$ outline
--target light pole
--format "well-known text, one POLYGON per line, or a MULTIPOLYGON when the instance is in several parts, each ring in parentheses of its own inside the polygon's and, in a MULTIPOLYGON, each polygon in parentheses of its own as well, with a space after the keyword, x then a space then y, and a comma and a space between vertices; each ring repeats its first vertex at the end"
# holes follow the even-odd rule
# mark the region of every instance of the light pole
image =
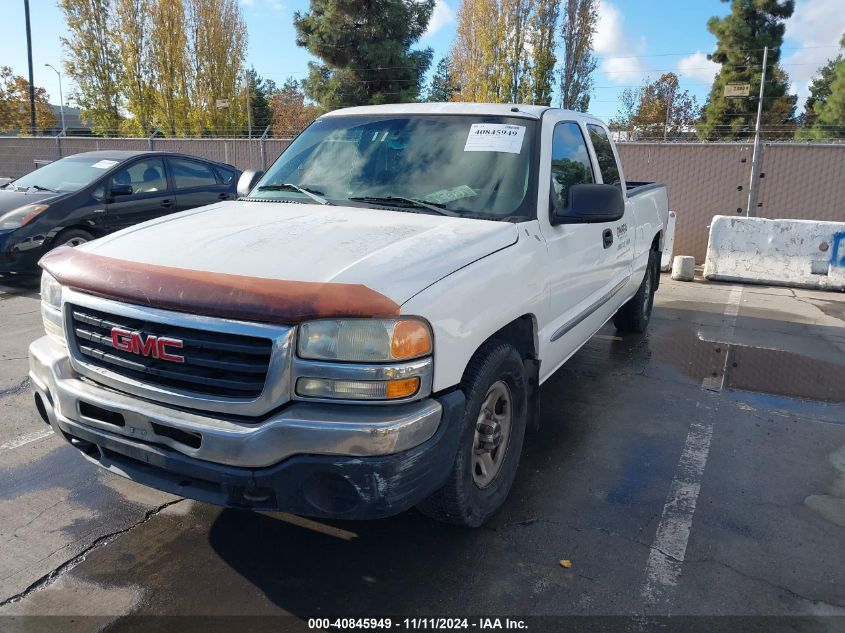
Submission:
POLYGON ((63 98, 62 89, 62 77, 60 72, 54 67, 50 64, 46 62, 45 66, 50 68, 56 72, 58 77, 59 83, 60 103, 60 107, 62 130, 61 129, 62 134, 66 134, 66 126, 65 119, 63 98))

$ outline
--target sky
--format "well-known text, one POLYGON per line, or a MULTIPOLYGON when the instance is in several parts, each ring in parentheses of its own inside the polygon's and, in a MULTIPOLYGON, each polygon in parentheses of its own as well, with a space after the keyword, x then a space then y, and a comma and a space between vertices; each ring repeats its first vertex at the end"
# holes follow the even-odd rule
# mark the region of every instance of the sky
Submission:
MULTIPOLYGON (((665 72, 672 71, 679 75, 682 89, 688 89, 703 105, 717 67, 705 56, 715 48, 715 38, 707 31, 706 24, 710 16, 728 14, 730 4, 719 0, 600 0, 599 19, 594 45, 598 60, 590 112, 607 121, 619 111, 619 95, 624 88, 638 86, 646 79, 655 79, 665 72)), ((300 79, 307 74, 308 52, 296 46, 292 21, 294 12, 308 10, 309 0, 240 0, 249 33, 247 61, 260 75, 281 83, 288 77, 300 79)), ((842 0, 797 0, 795 14, 788 20, 782 55, 782 65, 793 81, 793 89, 799 96, 799 112, 808 93, 808 83, 819 67, 837 54, 839 39, 845 31, 845 13, 842 9, 842 0)), ((66 32, 62 15, 54 0, 30 0, 35 85, 45 87, 54 103, 58 103, 59 83, 56 73, 43 65, 49 63, 61 70, 62 50, 60 39, 66 32)), ((5 24, 3 40, 0 44, 0 65, 10 65, 16 74, 27 76, 27 63, 23 0, 0 0, 4 6, 5 24)), ((434 49, 434 63, 447 54, 455 33, 456 15, 461 0, 438 0, 428 31, 418 45, 434 49)), ((67 77, 62 84, 66 103, 73 88, 67 77)))

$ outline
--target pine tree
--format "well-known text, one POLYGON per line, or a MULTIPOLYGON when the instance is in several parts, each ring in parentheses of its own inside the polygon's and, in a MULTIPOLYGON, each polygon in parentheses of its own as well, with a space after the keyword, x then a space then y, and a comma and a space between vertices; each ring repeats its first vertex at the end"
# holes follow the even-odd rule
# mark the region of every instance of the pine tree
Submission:
POLYGON ((762 122, 767 137, 792 136, 796 96, 788 94, 789 79, 779 64, 781 47, 785 28, 784 23, 794 12, 794 0, 721 0, 731 3, 731 13, 723 18, 713 17, 708 21, 708 29, 717 39, 716 51, 707 57, 722 66, 715 77, 707 103, 704 107, 703 120, 696 131, 702 139, 724 138, 747 138, 755 126, 761 75, 763 47, 769 48, 762 122), (750 84, 750 96, 746 98, 725 98, 724 93, 725 84, 734 82, 750 84))
MULTIPOLYGON (((817 101, 813 106, 816 119, 811 130, 812 136, 816 138, 845 138, 845 60, 840 58, 834 64, 833 76, 830 86, 830 91, 824 100, 817 101)), ((845 48, 845 35, 840 43, 845 48)))
POLYGON ((273 123, 273 112, 270 104, 270 100, 275 93, 279 92, 274 82, 271 80, 260 77, 253 67, 246 71, 246 83, 250 92, 249 96, 253 133, 262 134, 267 127, 273 123))
POLYGON ((444 57, 439 62, 432 77, 426 96, 426 101, 431 102, 446 102, 451 101, 453 96, 459 92, 460 88, 454 81, 449 65, 449 60, 444 57))
POLYGON ((309 75, 302 83, 307 95, 326 109, 356 105, 417 101, 424 76, 430 65, 433 53, 430 48, 415 51, 411 48, 425 32, 434 6, 434 0, 372 0, 364 3, 359 0, 311 0, 309 12, 296 12, 294 18, 298 44, 324 63, 309 63, 309 75))
POLYGON ((817 104, 823 104, 831 94, 832 88, 832 84, 836 76, 836 71, 837 65, 842 59, 841 55, 835 59, 831 60, 824 66, 818 69, 818 75, 814 77, 809 86, 809 96, 805 102, 804 111, 802 115, 802 125, 807 128, 812 127, 817 118, 815 108, 817 104))

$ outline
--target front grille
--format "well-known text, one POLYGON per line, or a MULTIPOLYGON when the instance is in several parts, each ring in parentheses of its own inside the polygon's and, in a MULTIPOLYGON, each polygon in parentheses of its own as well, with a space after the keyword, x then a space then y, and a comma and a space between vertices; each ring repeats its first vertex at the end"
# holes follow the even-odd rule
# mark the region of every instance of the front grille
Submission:
POLYGON ((66 305, 70 318, 69 336, 84 362, 148 384, 191 393, 243 399, 258 397, 263 390, 267 376, 273 344, 271 339, 172 326, 162 323, 116 315, 80 306, 66 305), (184 346, 175 351, 184 358, 184 363, 174 362, 117 349, 113 345, 111 332, 113 328, 142 333, 145 340, 149 335, 180 339, 184 346))

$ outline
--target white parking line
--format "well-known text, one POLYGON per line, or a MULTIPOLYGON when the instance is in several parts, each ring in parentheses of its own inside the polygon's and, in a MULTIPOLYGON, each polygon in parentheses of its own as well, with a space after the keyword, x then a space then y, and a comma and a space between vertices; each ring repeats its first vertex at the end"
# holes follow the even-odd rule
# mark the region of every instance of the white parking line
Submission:
MULTIPOLYGON (((733 286, 729 294, 723 313, 724 317, 718 332, 717 337, 718 341, 727 345, 731 339, 732 340, 741 303, 743 288, 742 286, 733 286)), ((730 358, 730 353, 726 351, 725 356, 725 361, 721 376, 708 376, 703 379, 702 386, 706 389, 712 391, 721 391, 724 387, 726 377, 728 373, 727 369, 730 358)))
MULTIPOLYGON (((713 421, 718 403, 711 408, 703 405, 704 395, 695 405, 701 414, 710 420, 696 420, 691 424, 663 509, 654 540, 649 552, 642 595, 648 604, 667 603, 671 600, 672 589, 677 586, 686 552, 694 515, 713 434, 713 421)), ((721 342, 727 343, 732 339, 741 303, 742 286, 734 286, 731 290, 723 312, 724 317, 718 337, 721 342)), ((702 389, 719 392, 724 388, 730 355, 726 348, 724 366, 721 377, 706 377, 702 383, 702 389)))
POLYGON ((0 450, 12 450, 43 439, 53 434, 52 428, 46 428, 39 431, 20 436, 0 445, 0 450))
POLYGON ((694 422, 691 426, 665 503, 654 541, 651 547, 646 569, 646 578, 642 593, 643 597, 652 604, 669 598, 669 590, 677 585, 689 538, 701 482, 709 452, 713 429, 712 422, 694 422))

